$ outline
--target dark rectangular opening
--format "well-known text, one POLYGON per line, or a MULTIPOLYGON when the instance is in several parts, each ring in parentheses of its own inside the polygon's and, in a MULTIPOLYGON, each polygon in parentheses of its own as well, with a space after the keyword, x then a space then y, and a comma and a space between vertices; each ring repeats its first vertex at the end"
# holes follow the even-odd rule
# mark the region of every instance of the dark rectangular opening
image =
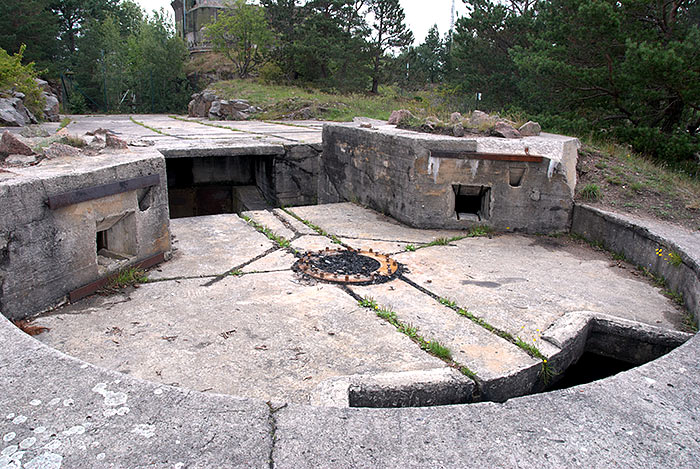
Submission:
POLYGON ((97 231, 96 236, 96 251, 99 253, 100 250, 104 249, 108 249, 108 236, 107 231, 97 231))
POLYGON ((180 158, 167 158, 166 164, 170 218, 176 218, 233 213, 270 207, 265 199, 273 186, 272 177, 272 157, 248 155, 234 156, 180 158), (240 197, 241 190, 250 196, 240 197))
POLYGON ((490 210, 490 202, 491 188, 486 186, 453 185, 455 196, 455 212, 458 220, 468 220, 481 221, 489 218, 490 210))

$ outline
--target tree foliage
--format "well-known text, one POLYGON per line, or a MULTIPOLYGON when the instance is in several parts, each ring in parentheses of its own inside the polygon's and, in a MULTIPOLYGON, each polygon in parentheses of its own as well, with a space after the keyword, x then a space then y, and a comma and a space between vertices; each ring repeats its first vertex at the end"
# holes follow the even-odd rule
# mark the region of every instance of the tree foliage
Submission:
POLYGON ((405 25, 405 14, 398 0, 369 0, 369 10, 372 14, 374 18, 373 25, 373 35, 371 40, 373 59, 372 84, 372 92, 377 94, 380 78, 382 60, 386 52, 393 48, 403 48, 409 46, 413 41, 413 32, 405 25))
POLYGON ((268 25, 263 8, 259 6, 250 4, 245 0, 235 0, 226 7, 219 15, 216 21, 207 26, 205 36, 211 41, 214 51, 223 53, 235 66, 240 78, 246 78, 269 59, 271 50, 275 38, 268 25))
POLYGON ((23 44, 16 53, 12 55, 8 54, 4 49, 0 48, 0 92, 9 90, 19 92, 25 94, 24 104, 36 117, 42 117, 44 101, 41 95, 42 91, 35 80, 38 74, 33 63, 25 65, 22 64, 25 47, 23 44))
POLYGON ((58 20, 49 8, 49 0, 3 0, 0 4, 0 47, 12 54, 17 53, 23 44, 31 46, 23 53, 23 59, 28 62, 35 62, 39 68, 47 68, 51 66, 57 50, 58 20))

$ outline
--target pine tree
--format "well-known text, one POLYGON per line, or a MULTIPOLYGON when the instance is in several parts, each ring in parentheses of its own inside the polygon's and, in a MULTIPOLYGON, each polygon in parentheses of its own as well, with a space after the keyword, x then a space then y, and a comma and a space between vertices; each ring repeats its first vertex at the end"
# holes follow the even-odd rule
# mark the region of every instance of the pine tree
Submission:
POLYGON ((374 33, 372 40, 373 66, 372 77, 372 93, 377 93, 379 84, 382 65, 382 60, 385 53, 392 48, 401 48, 409 46, 413 41, 413 34, 407 27, 405 23, 405 14, 398 0, 369 0, 369 9, 374 17, 374 21, 373 25, 374 33))

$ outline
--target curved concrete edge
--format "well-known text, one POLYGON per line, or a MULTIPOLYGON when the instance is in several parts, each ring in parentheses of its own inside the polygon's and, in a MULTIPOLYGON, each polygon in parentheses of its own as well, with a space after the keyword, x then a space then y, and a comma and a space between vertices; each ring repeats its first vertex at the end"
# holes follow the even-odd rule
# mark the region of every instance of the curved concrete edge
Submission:
POLYGON ((509 468, 616 467, 624 468, 673 467, 697 467, 700 462, 700 367, 697 357, 700 352, 700 341, 696 338, 658 360, 608 379, 569 389, 513 399, 503 404, 485 403, 427 408, 381 409, 287 407, 275 414, 276 439, 273 457, 275 468, 302 468, 323 467, 346 468, 371 467, 509 468))
MULTIPOLYGON (((188 391, 144 381, 90 365, 49 348, 18 330, 7 320, 0 317, 0 434, 3 438, 0 465, 19 459, 25 467, 78 468, 102 467, 157 468, 174 467, 337 468, 374 467, 596 467, 700 467, 700 338, 695 337, 663 357, 608 379, 569 389, 512 399, 506 402, 419 408, 375 409, 272 405, 260 401, 188 391)), ((681 246, 664 237, 662 244, 681 251, 681 246)), ((589 329, 596 327, 593 321, 582 319, 589 329)))
POLYGON ((272 430, 269 420, 269 407, 263 402, 211 394, 205 394, 143 381, 112 371, 98 368, 50 348, 23 333, 4 318, 0 316, 0 440, 0 467, 5 467, 14 458, 20 457, 25 467, 48 468, 79 468, 112 467, 128 468, 221 467, 224 461, 232 467, 267 467, 272 446, 272 430))
POLYGON ((700 235, 683 229, 653 221, 605 211, 588 205, 577 205, 574 209, 571 232, 593 242, 600 243, 607 249, 622 254, 631 262, 647 269, 654 274, 664 278, 669 289, 682 294, 685 306, 694 315, 696 324, 700 318, 700 235), (669 260, 670 253, 677 254, 682 262, 679 264, 669 260))

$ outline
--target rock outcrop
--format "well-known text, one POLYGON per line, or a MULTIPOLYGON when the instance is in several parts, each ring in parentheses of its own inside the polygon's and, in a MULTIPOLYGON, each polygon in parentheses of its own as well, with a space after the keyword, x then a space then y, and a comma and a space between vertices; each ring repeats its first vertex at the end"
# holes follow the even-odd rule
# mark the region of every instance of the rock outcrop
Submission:
POLYGON ((208 89, 192 95, 192 99, 188 106, 188 112, 190 117, 204 117, 215 120, 246 120, 253 114, 262 110, 245 100, 228 100, 220 99, 213 90, 208 89))
POLYGON ((31 124, 37 124, 37 119, 24 105, 24 101, 25 95, 22 93, 14 92, 5 97, 0 96, 0 126, 13 127, 19 127, 31 124))
POLYGON ((40 79, 36 79, 37 84, 42 88, 42 96, 45 101, 44 110, 43 108, 44 119, 51 122, 58 122, 60 119, 59 112, 59 100, 47 82, 40 79))

